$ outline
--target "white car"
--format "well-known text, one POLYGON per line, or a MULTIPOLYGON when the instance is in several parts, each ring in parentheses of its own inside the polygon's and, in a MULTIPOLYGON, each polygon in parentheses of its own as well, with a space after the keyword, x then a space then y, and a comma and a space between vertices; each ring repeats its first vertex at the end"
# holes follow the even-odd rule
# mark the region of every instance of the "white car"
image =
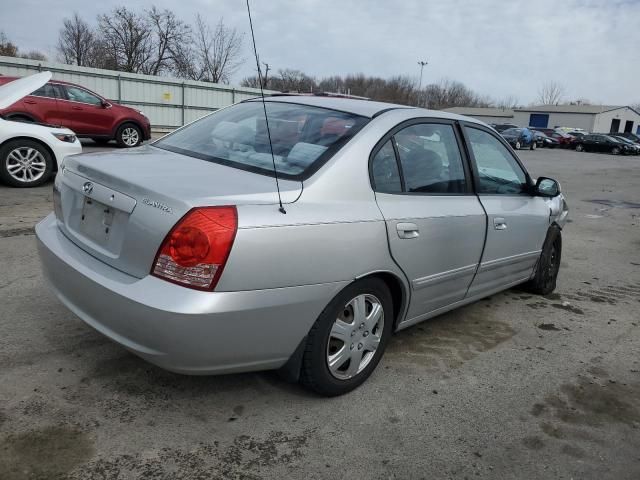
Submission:
MULTIPOLYGON (((46 182, 57 169, 66 156, 81 153, 82 147, 74 132, 66 128, 7 120, 0 117, 0 180, 6 184, 15 187, 34 187, 46 182)), ((46 84, 51 77, 51 72, 42 72, 37 74, 22 78, 0 86, 0 109, 6 108, 22 98, 46 84)))

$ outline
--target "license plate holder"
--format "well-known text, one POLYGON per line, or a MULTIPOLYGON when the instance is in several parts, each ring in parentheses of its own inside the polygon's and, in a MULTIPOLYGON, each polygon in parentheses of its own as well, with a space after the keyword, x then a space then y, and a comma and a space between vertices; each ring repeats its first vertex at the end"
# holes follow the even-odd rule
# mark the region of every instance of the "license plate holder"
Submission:
POLYGON ((113 208, 89 197, 84 197, 79 227, 80 232, 85 236, 99 244, 104 245, 108 242, 112 229, 113 220, 115 212, 113 208))

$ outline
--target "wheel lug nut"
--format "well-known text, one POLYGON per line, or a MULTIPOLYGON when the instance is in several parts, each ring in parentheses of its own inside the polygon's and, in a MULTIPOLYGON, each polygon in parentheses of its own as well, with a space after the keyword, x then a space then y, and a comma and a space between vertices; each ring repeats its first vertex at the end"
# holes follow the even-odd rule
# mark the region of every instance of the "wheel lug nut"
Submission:
POLYGON ((359 350, 363 348, 363 344, 361 342, 360 344, 359 342, 358 347, 359 350))
POLYGON ((352 349, 353 351, 355 344, 352 343, 350 347, 351 351, 352 349))
POLYGON ((367 331, 366 330, 363 334, 364 337, 368 336, 369 332, 367 331))

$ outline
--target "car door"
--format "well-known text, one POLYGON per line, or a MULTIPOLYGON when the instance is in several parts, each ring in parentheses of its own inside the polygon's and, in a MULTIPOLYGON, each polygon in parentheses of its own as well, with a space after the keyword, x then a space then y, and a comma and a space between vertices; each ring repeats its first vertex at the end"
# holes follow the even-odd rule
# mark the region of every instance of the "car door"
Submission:
POLYGON ((550 220, 550 208, 543 198, 532 195, 531 180, 513 152, 495 134, 480 126, 467 124, 464 129, 471 155, 477 193, 487 215, 488 222, 486 243, 478 271, 469 290, 468 296, 488 294, 507 287, 527 280, 531 275, 540 255, 550 220))
POLYGON ((388 134, 371 154, 371 178, 377 202, 386 223, 391 255, 407 276, 411 286, 411 298, 406 321, 416 320, 428 313, 440 309, 463 299, 475 273, 481 257, 486 228, 486 216, 478 198, 473 194, 467 162, 462 158, 461 139, 455 123, 444 121, 425 121, 403 123, 388 134))
POLYGON ((40 121, 48 124, 61 125, 58 102, 59 93, 56 86, 50 83, 46 84, 23 99, 23 103, 27 112, 40 121))
POLYGON ((113 120, 110 108, 104 106, 102 99, 89 91, 80 87, 72 85, 64 85, 65 98, 58 103, 64 104, 63 110, 71 122, 71 127, 77 134, 103 136, 111 135, 113 120))

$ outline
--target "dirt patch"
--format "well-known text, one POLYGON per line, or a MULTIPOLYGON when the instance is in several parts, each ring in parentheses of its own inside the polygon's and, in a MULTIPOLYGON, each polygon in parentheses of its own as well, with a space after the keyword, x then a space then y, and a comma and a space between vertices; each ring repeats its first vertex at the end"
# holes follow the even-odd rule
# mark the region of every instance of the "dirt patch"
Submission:
POLYGON ((581 309, 572 305, 567 303, 563 303, 559 304, 557 303, 553 303, 555 304, 551 304, 552 307, 560 309, 571 312, 572 313, 580 315, 584 315, 584 311, 581 309))
POLYGON ((385 359, 412 363, 439 369, 447 369, 456 368, 483 352, 490 350, 514 336, 515 332, 511 326, 503 322, 497 321, 474 305, 446 314, 400 332, 391 339, 385 353, 385 359))
POLYGON ((630 201, 618 200, 596 199, 589 199, 583 201, 593 203, 610 207, 615 207, 633 209, 640 209, 640 203, 630 201))
POLYGON ((5 238, 17 236, 31 235, 35 235, 35 231, 34 227, 19 227, 15 228, 0 230, 0 238, 5 238))
POLYGON ((183 449, 165 448, 155 451, 132 455, 125 454, 106 459, 99 459, 91 462, 80 471, 75 472, 68 478, 76 480, 84 480, 90 478, 148 478, 172 480, 177 478, 192 479, 235 479, 252 480, 263 478, 258 473, 261 468, 295 464, 304 458, 309 436, 314 432, 306 431, 299 435, 290 435, 280 431, 273 431, 263 438, 244 435, 235 438, 231 445, 223 446, 218 441, 197 444, 191 449, 183 449))
POLYGON ((554 325, 556 324, 550 323, 545 323, 538 325, 538 328, 542 330, 551 331, 560 331, 562 330, 554 325))
POLYGON ((94 446, 87 434, 77 430, 65 427, 55 426, 20 434, 12 434, 0 440, 0 477, 4 480, 40 479, 52 480, 65 478, 72 470, 88 461, 94 454, 94 446))

